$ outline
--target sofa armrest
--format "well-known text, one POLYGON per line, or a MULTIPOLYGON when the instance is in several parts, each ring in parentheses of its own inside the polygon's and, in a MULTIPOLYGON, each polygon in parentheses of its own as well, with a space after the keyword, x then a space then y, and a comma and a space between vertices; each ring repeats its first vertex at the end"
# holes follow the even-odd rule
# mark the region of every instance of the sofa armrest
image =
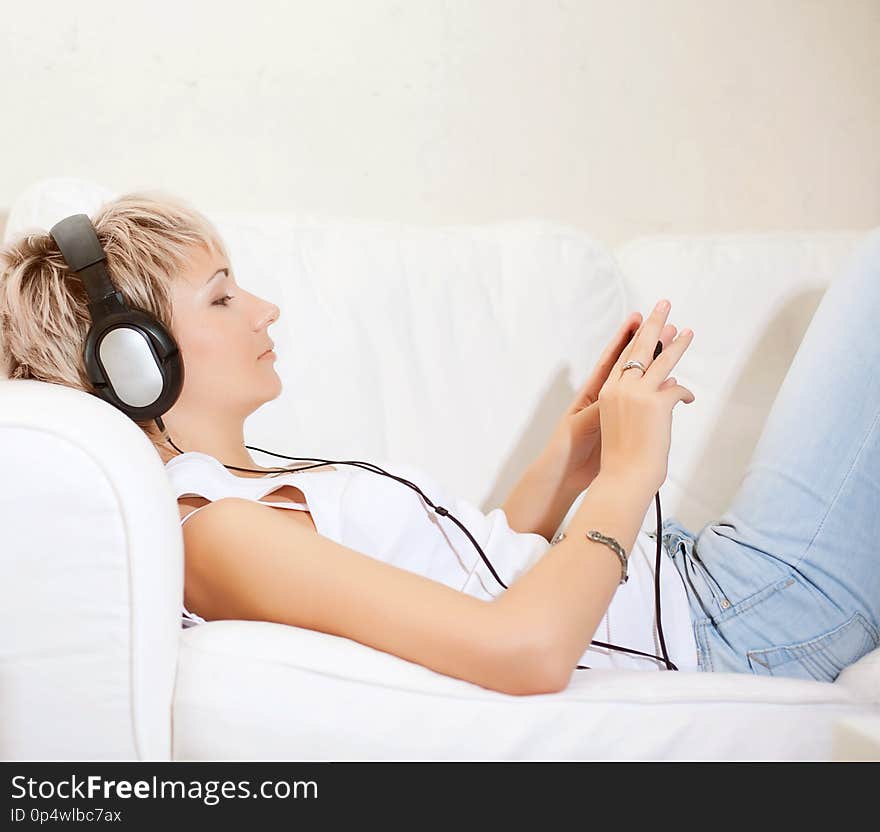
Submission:
POLYGON ((0 522, 5 536, 0 552, 0 683, 4 727, 0 735, 0 756, 4 759, 93 759, 170 760, 172 699, 180 637, 180 612, 183 588, 183 545, 173 493, 161 460, 140 428, 108 403, 73 388, 32 380, 5 380, 0 382, 0 522))

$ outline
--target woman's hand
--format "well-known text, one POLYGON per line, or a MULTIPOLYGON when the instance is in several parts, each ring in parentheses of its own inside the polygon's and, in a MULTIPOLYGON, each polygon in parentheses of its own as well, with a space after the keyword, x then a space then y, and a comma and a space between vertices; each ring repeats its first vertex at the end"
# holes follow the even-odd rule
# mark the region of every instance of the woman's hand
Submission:
POLYGON ((622 352, 598 395, 603 438, 601 469, 622 476, 635 476, 636 480, 650 484, 652 493, 666 480, 671 439, 672 410, 679 400, 690 403, 696 400, 691 390, 676 382, 669 374, 692 342, 693 332, 687 328, 671 343, 658 352, 657 347, 670 306, 668 301, 661 300, 622 352), (637 367, 623 371, 623 366, 630 360, 636 360, 646 369, 642 371, 637 367))
MULTIPOLYGON (((599 393, 624 349, 643 322, 641 313, 635 312, 627 317, 602 354, 596 366, 555 427, 544 453, 551 465, 560 471, 564 489, 570 493, 578 494, 587 488, 599 472, 601 460, 601 436, 598 397, 599 393)), ((666 323, 659 337, 665 349, 676 335, 676 326, 666 323)))

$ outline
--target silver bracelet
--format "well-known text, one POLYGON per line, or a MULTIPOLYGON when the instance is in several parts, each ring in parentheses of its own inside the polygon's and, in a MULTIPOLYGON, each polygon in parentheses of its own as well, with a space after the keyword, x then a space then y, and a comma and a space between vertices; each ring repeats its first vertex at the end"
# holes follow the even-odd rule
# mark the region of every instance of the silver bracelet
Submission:
MULTIPOLYGON (((612 537, 606 536, 596 530, 591 530, 585 533, 588 539, 608 545, 613 550, 620 560, 621 564, 621 579, 619 584, 623 584, 628 581, 627 566, 627 558, 624 548, 612 537)), ((567 537, 563 531, 553 538, 553 542, 556 543, 567 537)))

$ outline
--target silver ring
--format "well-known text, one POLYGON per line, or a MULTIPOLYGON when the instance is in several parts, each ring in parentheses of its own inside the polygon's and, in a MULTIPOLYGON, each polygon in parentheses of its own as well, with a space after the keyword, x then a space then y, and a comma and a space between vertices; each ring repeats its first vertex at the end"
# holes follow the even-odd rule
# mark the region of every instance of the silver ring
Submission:
POLYGON ((621 374, 625 371, 630 368, 637 368, 641 370, 643 374, 646 372, 646 367, 642 362, 635 360, 628 360, 623 366, 621 370, 621 374))

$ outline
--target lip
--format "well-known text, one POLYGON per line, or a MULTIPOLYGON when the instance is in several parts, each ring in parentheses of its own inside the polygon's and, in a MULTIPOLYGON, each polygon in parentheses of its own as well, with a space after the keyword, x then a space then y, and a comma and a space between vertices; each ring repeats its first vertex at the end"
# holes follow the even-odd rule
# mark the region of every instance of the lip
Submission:
POLYGON ((261 360, 269 358, 276 358, 276 353, 275 355, 274 348, 265 352, 258 357, 258 360, 261 360))

